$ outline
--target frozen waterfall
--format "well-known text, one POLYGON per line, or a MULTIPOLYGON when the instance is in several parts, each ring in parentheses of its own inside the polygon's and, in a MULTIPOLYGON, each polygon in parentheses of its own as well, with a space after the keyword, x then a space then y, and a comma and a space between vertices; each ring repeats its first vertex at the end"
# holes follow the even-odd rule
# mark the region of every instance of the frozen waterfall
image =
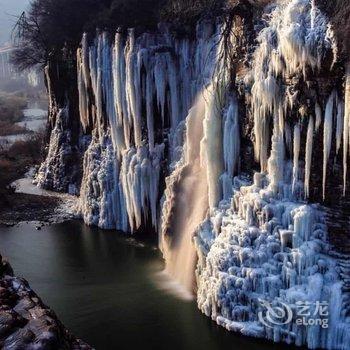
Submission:
MULTIPOLYGON (((345 257, 336 253, 328 241, 325 217, 321 207, 310 201, 327 199, 333 166, 342 157, 344 194, 346 190, 350 132, 350 70, 340 80, 333 68, 339 63, 337 45, 328 19, 317 7, 314 0, 277 0, 243 21, 233 18, 232 23, 203 21, 198 24, 193 37, 174 36, 166 25, 160 23, 158 31, 138 35, 135 30, 118 30, 115 36, 102 32, 92 37, 85 33, 77 53, 80 126, 80 149, 84 159, 80 199, 80 213, 87 224, 134 233, 141 229, 157 233, 168 274, 196 297, 200 310, 224 327, 244 334, 313 348, 350 349, 349 297, 344 287, 349 267, 345 257), (321 301, 329 306, 328 326, 298 324, 295 317, 269 326, 260 318, 268 305, 272 311, 283 305, 294 313, 300 302, 314 306, 321 301), (338 83, 320 85, 323 70, 338 83)), ((67 122, 68 102, 53 121, 48 156, 39 173, 39 183, 44 184, 49 173, 56 171, 55 178, 64 177, 64 168, 52 166, 58 160, 63 164, 70 149, 71 134, 67 122)))

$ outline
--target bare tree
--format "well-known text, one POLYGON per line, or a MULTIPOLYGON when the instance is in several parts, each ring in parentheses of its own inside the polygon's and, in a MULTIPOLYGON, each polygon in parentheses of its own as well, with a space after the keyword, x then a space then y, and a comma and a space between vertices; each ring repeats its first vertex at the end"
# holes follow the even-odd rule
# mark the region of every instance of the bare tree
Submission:
POLYGON ((17 22, 13 30, 13 39, 16 49, 12 58, 13 63, 20 69, 26 69, 36 65, 45 66, 49 61, 58 60, 64 55, 71 53, 75 56, 75 51, 80 41, 83 31, 87 29, 92 20, 105 4, 112 0, 101 1, 97 0, 32 0, 28 13, 22 13, 17 22))

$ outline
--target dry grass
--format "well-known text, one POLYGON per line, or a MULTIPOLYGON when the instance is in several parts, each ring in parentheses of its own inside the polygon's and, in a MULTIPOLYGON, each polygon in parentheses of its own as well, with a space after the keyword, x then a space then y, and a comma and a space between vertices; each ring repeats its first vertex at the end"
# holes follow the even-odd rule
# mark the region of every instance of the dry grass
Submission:
POLYGON ((41 132, 30 137, 25 141, 17 141, 7 150, 0 152, 0 208, 1 206, 1 200, 5 198, 6 194, 10 193, 9 185, 18 178, 22 177, 30 166, 40 163, 41 159, 41 151, 43 143, 43 135, 41 132))
POLYGON ((17 122, 21 120, 23 116, 23 109, 25 109, 27 105, 26 99, 22 96, 15 94, 0 93, 0 121, 5 122, 12 124, 17 122))
POLYGON ((22 134, 26 133, 29 131, 27 129, 19 125, 11 123, 7 121, 1 121, 0 119, 0 136, 4 136, 22 134))

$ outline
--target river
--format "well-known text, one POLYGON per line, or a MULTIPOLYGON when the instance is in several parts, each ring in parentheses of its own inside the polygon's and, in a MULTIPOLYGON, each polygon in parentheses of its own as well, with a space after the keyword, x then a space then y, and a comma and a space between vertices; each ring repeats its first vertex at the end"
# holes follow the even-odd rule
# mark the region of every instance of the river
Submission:
POLYGON ((85 226, 81 221, 71 221, 44 227, 39 231, 30 223, 8 228, 0 227, 0 252, 11 262, 16 274, 27 279, 31 286, 56 313, 60 319, 73 333, 98 349, 211 349, 227 349, 248 350, 281 349, 286 347, 238 336, 224 330, 199 312, 194 301, 186 301, 178 298, 159 287, 157 282, 159 273, 164 267, 160 254, 153 241, 147 240, 136 240, 114 231, 105 231, 85 226))

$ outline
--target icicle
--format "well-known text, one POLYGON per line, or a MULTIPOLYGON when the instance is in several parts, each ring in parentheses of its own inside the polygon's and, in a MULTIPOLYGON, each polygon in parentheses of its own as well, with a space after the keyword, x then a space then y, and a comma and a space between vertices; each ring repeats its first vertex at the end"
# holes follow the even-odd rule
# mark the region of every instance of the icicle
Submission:
POLYGON ((146 116, 147 124, 148 138, 149 148, 152 153, 154 146, 155 139, 154 141, 154 128, 153 109, 154 87, 154 79, 153 68, 151 60, 148 56, 148 52, 144 50, 142 57, 142 61, 146 69, 146 87, 145 85, 146 93, 146 116))
POLYGON ((130 125, 132 124, 132 120, 129 119, 127 108, 126 93, 125 88, 126 84, 125 79, 126 71, 124 53, 124 49, 122 39, 122 34, 117 33, 115 37, 115 41, 113 51, 113 71, 114 100, 116 118, 117 118, 115 127, 117 127, 119 136, 118 141, 117 149, 119 154, 126 149, 130 148, 130 125))
POLYGON ((166 69, 166 61, 164 55, 157 53, 155 56, 154 78, 155 82, 155 88, 156 90, 158 107, 159 107, 162 119, 163 126, 164 126, 165 112, 166 89, 167 80, 165 75, 166 69))
POLYGON ((260 161, 261 169, 262 171, 266 171, 267 165, 267 151, 269 140, 269 128, 270 114, 274 109, 275 105, 277 104, 276 100, 278 95, 278 89, 276 81, 273 77, 269 77, 261 81, 257 80, 262 77, 256 77, 256 80, 252 88, 253 105, 254 123, 254 132, 255 136, 254 151, 257 162, 260 161))
POLYGON ((350 63, 347 68, 346 76, 345 91, 345 105, 344 112, 343 135, 343 194, 345 197, 346 190, 347 172, 348 152, 349 142, 350 132, 349 134, 350 126, 350 63))
POLYGON ((295 192, 296 185, 298 181, 299 169, 299 163, 300 143, 300 128, 298 124, 296 124, 294 128, 293 145, 293 174, 292 191, 293 195, 295 192))
POLYGON ((133 120, 134 134, 134 140, 136 147, 141 146, 142 141, 141 124, 141 108, 140 103, 141 93, 138 78, 135 73, 135 64, 137 57, 135 46, 134 30, 130 29, 129 31, 127 44, 125 48, 126 74, 126 96, 128 104, 128 108, 129 120, 133 120))
POLYGON ((324 126, 323 149, 323 200, 325 200, 326 183, 327 175, 327 165, 330 153, 332 140, 332 134, 333 116, 333 112, 335 96, 335 92, 332 92, 327 102, 325 113, 324 126))
POLYGON ((89 55, 87 39, 87 34, 84 32, 82 41, 81 46, 77 51, 77 62, 78 78, 77 80, 79 96, 79 104, 80 120, 84 131, 84 133, 89 125, 89 98, 88 91, 90 79, 89 64, 89 55))
POLYGON ((170 92, 170 108, 171 118, 170 116, 171 124, 171 128, 174 129, 178 124, 180 120, 180 116, 181 116, 179 103, 178 82, 175 66, 171 56, 168 52, 166 55, 167 62, 168 80, 170 92))
MULTIPOLYGON (((106 118, 108 119, 114 148, 116 152, 120 152, 124 145, 124 137, 122 127, 119 125, 116 113, 115 103, 113 74, 112 63, 113 62, 112 47, 108 38, 108 34, 105 32, 100 35, 99 46, 99 54, 98 58, 100 79, 99 90, 101 106, 99 108, 100 120, 103 126, 106 118)), ((100 132, 105 132, 101 128, 100 132)))
POLYGON ((150 74, 147 74, 146 83, 146 104, 147 124, 148 136, 149 148, 151 152, 153 150, 155 141, 154 136, 154 130, 153 109, 153 82, 152 78, 150 74))
POLYGON ((291 130, 289 124, 286 122, 285 121, 284 128, 284 135, 285 143, 287 148, 291 155, 292 151, 292 139, 291 130))
POLYGON ((103 66, 103 36, 101 33, 94 42, 96 43, 89 48, 89 61, 91 80, 95 103, 96 110, 94 116, 94 123, 97 133, 101 140, 103 137, 103 125, 104 121, 103 112, 103 86, 102 88, 103 80, 102 72, 103 66))
POLYGON ((282 110, 280 109, 279 113, 274 119, 274 127, 272 139, 271 155, 268 161, 268 174, 270 181, 270 187, 275 194, 277 194, 279 190, 279 185, 282 180, 283 182, 284 170, 284 151, 283 130, 281 127, 283 116, 282 110))
POLYGON ((314 123, 314 122, 312 115, 309 119, 306 142, 305 161, 305 179, 304 184, 305 194, 305 198, 309 198, 309 187, 311 171, 312 155, 313 143, 314 123))
POLYGON ((315 127, 315 132, 318 132, 320 125, 321 127, 322 119, 322 111, 320 106, 317 102, 315 105, 315 114, 316 118, 315 127))
POLYGON ((341 145, 342 133, 344 128, 343 124, 344 120, 344 105, 342 101, 338 101, 337 106, 337 114, 336 137, 336 154, 338 154, 341 145))
POLYGON ((225 169, 229 176, 232 177, 237 169, 239 157, 240 145, 240 137, 238 115, 238 107, 237 103, 236 98, 233 98, 224 116, 224 128, 223 143, 224 155, 225 169))
POLYGON ((221 110, 219 92, 213 87, 214 83, 205 89, 204 95, 206 105, 205 116, 203 123, 204 136, 201 142, 201 158, 202 166, 205 166, 207 170, 208 185, 209 191, 209 204, 210 208, 217 206, 221 198, 221 189, 219 179, 223 171, 223 158, 222 156, 223 152, 222 141, 221 110))

